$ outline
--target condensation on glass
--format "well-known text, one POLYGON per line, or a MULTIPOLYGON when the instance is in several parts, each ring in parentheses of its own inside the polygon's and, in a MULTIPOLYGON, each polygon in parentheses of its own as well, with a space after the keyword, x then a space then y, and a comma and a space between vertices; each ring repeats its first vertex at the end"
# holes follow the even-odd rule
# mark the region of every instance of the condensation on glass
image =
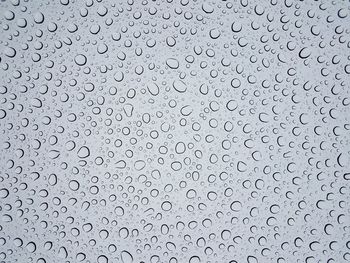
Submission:
POLYGON ((219 1, 181 0, 59 0, 55 1, 1 0, 0 8, 0 262, 65 263, 83 262, 88 263, 233 263, 350 262, 350 122, 349 84, 350 80, 350 5, 348 1, 236 0, 219 1))

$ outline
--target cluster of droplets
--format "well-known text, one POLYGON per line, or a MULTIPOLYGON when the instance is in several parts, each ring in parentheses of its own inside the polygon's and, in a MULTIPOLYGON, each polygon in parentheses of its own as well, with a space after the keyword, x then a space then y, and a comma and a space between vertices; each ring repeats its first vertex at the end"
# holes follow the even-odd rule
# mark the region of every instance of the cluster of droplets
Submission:
POLYGON ((347 1, 237 0, 228 1, 172 0, 153 1, 73 0, 47 1, 11 0, 0 3, 0 147, 0 262, 20 262, 49 263, 53 262, 122 263, 278 262, 335 262, 350 262, 350 109, 349 86, 350 78, 350 5, 347 1))

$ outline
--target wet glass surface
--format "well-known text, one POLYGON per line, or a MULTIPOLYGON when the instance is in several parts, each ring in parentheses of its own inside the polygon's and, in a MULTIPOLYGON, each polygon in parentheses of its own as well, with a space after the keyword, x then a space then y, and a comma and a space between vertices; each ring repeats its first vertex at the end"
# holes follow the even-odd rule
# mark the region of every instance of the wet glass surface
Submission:
POLYGON ((77 262, 96 263, 201 263, 235 263, 350 262, 350 122, 349 98, 350 68, 350 5, 348 1, 236 0, 221 1, 179 0, 118 0, 3 1, 0 7, 0 262, 69 263, 77 262))

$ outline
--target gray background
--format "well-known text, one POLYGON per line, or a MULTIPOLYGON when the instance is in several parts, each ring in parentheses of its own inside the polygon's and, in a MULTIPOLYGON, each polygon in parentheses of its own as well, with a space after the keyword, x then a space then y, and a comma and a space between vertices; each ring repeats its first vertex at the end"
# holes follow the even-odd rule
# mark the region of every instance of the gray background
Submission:
POLYGON ((350 6, 348 1, 254 1, 250 0, 230 1, 169 0, 165 1, 107 1, 87 0, 35 1, 14 0, 0 2, 0 220, 0 262, 96 262, 100 263, 163 262, 249 262, 350 262, 349 196, 350 164, 349 140, 350 6))

